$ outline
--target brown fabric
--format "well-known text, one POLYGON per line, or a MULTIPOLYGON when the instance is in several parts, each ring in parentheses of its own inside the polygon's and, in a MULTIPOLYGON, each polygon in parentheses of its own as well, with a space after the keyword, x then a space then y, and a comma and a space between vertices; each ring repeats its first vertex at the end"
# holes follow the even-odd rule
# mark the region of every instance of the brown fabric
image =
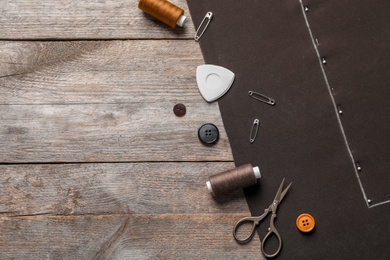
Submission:
MULTIPOLYGON (((249 206, 253 215, 259 215, 272 200, 282 179, 293 184, 278 210, 276 225, 283 238, 283 248, 279 258, 284 259, 386 259, 390 254, 390 203, 384 203, 390 199, 390 124, 389 120, 390 104, 390 43, 390 1, 382 0, 373 2, 366 0, 352 1, 344 0, 302 1, 310 9, 306 14, 313 36, 319 42, 318 49, 327 62, 324 67, 332 94, 330 94, 298 0, 287 1, 251 0, 187 0, 195 26, 199 25, 207 11, 212 11, 214 16, 200 43, 206 63, 224 66, 236 74, 235 82, 227 94, 218 101, 237 167, 247 163, 260 166, 262 177, 257 187, 245 190, 249 206), (316 229, 309 235, 301 233, 295 226, 295 219, 303 212, 312 214, 316 221, 316 229), (340 118, 353 157, 362 167, 361 172, 356 171, 339 124, 332 97, 343 112, 340 118), (250 90, 258 92, 276 100, 276 105, 272 106, 256 101, 247 95, 250 90), (252 145, 249 141, 249 135, 254 118, 261 120, 257 139, 252 145), (357 172, 367 198, 372 200, 371 209, 367 205, 358 179, 357 172)), ((264 236, 268 223, 268 219, 259 230, 260 238, 264 236)))

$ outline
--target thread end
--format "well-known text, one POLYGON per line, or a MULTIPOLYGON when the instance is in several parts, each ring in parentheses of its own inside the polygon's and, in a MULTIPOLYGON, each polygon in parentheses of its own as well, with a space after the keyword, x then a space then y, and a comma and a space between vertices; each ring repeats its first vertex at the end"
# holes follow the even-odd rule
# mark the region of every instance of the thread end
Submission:
POLYGON ((253 168, 253 169, 256 179, 260 179, 261 177, 261 175, 260 170, 258 166, 254 167, 253 168))
POLYGON ((181 27, 183 27, 185 22, 187 18, 186 16, 182 15, 181 15, 177 21, 177 25, 181 27))
POLYGON ((207 181, 206 183, 208 191, 210 192, 208 193, 213 193, 213 191, 210 181, 207 181))

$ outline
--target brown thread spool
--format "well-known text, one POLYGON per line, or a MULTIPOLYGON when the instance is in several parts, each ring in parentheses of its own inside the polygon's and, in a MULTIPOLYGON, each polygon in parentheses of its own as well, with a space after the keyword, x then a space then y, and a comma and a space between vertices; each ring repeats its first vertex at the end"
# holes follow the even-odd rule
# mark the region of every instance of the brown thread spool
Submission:
POLYGON ((172 28, 176 28, 178 24, 182 28, 187 17, 182 14, 184 14, 184 10, 166 0, 139 0, 139 4, 138 7, 143 11, 148 14, 164 23, 172 28))
POLYGON ((247 187, 253 185, 257 183, 257 179, 261 178, 260 170, 258 166, 254 167, 250 164, 246 164, 244 165, 224 172, 218 173, 209 177, 209 181, 206 184, 209 192, 213 194, 216 197, 234 190, 247 187))

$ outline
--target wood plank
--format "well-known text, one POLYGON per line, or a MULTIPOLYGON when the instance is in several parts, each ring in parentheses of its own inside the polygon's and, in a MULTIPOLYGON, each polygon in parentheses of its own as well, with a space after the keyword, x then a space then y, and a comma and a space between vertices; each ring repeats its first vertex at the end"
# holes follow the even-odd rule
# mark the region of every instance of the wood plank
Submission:
POLYGON ((246 245, 241 245, 235 242, 231 234, 234 223, 245 215, 239 214, 224 214, 220 215, 198 214, 168 215, 129 215, 107 216, 59 217, 0 217, 0 259, 6 259, 11 258, 22 259, 156 259, 263 259, 260 252, 258 236, 254 236, 254 241, 246 245))
POLYGON ((21 165, 0 165, 0 215, 5 216, 36 215, 48 214, 53 215, 79 215, 92 214, 96 215, 119 214, 173 214, 196 213, 247 213, 249 210, 242 190, 232 192, 225 196, 214 198, 208 193, 205 183, 210 175, 230 169, 234 167, 234 163, 230 162, 188 163, 164 163, 139 163, 127 164, 123 163, 109 164, 21 165))
MULTIPOLYGON (((196 42, 171 40, 157 41, 82 41, 60 42, 0 42, 0 104, 38 104, 105 103, 144 102, 153 105, 157 102, 175 101, 182 102, 198 102, 201 107, 209 107, 200 95, 196 83, 196 67, 204 63, 199 46, 196 42)), ((214 109, 218 106, 213 104, 209 109, 214 109)))
POLYGON ((188 39, 193 38, 195 31, 188 9, 187 4, 185 0, 171 0, 171 2, 184 9, 188 19, 183 28, 172 29, 138 9, 138 0, 132 0, 128 1, 122 0, 107 0, 103 1, 91 0, 85 0, 81 1, 73 0, 49 1, 27 0, 0 1, 0 28, 1 34, 0 39, 21 39, 25 40, 36 39, 137 39, 144 38, 148 39, 165 38, 179 38, 188 39))
POLYGON ((232 157, 229 142, 218 110, 215 105, 213 109, 202 103, 187 103, 188 111, 186 116, 179 118, 174 115, 172 109, 175 102, 167 101, 152 105, 146 102, 114 104, 48 105, 0 105, 0 137, 2 144, 0 151, 0 161, 4 163, 63 162, 102 162, 167 161, 232 161, 232 157), (197 136, 198 129, 202 124, 212 121, 220 130, 220 139, 216 145, 212 146, 202 145, 197 136))
MULTIPOLYGON (((212 259, 261 259, 258 237, 250 245, 242 246, 233 241, 231 230, 236 220, 250 214, 241 190, 215 200, 206 192, 205 183, 209 175, 234 167, 231 150, 216 103, 209 104, 202 99, 196 87, 195 68, 204 62, 198 45, 192 38, 195 31, 190 16, 184 29, 171 29, 140 11, 135 0, 128 1, 64 0, 54 3, 31 0, 15 0, 0 3, 0 39, 7 40, 0 43, 0 137, 2 144, 0 151, 0 162, 19 165, 0 165, 0 259, 165 259, 169 258, 212 259), (201 145, 197 137, 197 129, 205 122, 215 123, 219 128, 222 137, 216 146, 208 147, 201 145), (175 117, 171 110, 176 103, 184 103, 187 107, 187 115, 182 118, 175 117), (112 41, 72 41, 84 39, 112 41)), ((171 0, 185 9, 189 15, 186 0, 171 0)))
POLYGON ((217 103, 210 104, 204 101, 197 90, 195 75, 196 66, 203 63, 198 46, 191 43, 185 44, 181 41, 148 42, 142 41, 115 41, 108 42, 2 42, 1 65, 0 70, 3 76, 0 80, 0 87, 3 94, 0 99, 4 105, 0 107, 0 137, 5 141, 0 152, 0 161, 9 163, 42 162, 156 161, 191 161, 232 160, 230 148, 221 120, 217 103), (197 138, 197 129, 206 122, 215 123, 221 130, 221 141, 213 148, 202 146, 197 138), (173 106, 180 102, 184 103, 188 110, 187 115, 182 118, 174 117, 172 110, 173 106), (178 49, 177 54, 171 51, 178 49), (31 104, 46 104, 41 106, 31 104))

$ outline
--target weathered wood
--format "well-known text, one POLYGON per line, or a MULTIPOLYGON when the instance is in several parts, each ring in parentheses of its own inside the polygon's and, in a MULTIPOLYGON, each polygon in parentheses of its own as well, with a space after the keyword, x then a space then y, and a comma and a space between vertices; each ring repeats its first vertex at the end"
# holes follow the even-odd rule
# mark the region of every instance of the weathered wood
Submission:
POLYGON ((26 0, 0 1, 0 39, 97 39, 134 39, 179 38, 188 39, 193 38, 195 31, 188 9, 187 4, 185 0, 171 0, 171 2, 184 9, 188 19, 183 28, 172 29, 138 9, 138 0, 132 0, 128 1, 122 0, 107 0, 103 1, 95 0, 88 0, 76 1, 72 0, 50 1, 26 0))
POLYGON ((213 109, 201 103, 186 103, 188 107, 188 113, 185 117, 179 118, 174 115, 172 109, 175 102, 167 101, 156 104, 152 104, 145 102, 114 104, 58 105, 0 105, 0 138, 2 142, 0 153, 0 161, 8 163, 45 162, 98 162, 161 161, 232 161, 230 146, 218 110, 215 105, 213 109), (198 128, 205 122, 212 122, 220 128, 220 139, 217 144, 211 147, 202 145, 199 140, 197 134, 198 128))
POLYGON ((218 198, 214 198, 208 193, 205 183, 210 175, 235 167, 232 162, 222 163, 218 162, 202 163, 164 163, 105 164, 15 165, 0 165, 0 214, 4 216, 37 215, 43 214, 54 215, 79 215, 92 214, 96 215, 119 214, 173 214, 196 213, 245 213, 249 212, 242 189, 218 198))
MULTIPOLYGON (((205 182, 209 175, 234 167, 231 150, 222 122, 217 103, 207 103, 201 97, 196 86, 195 71, 197 66, 204 63, 198 44, 192 38, 195 30, 190 16, 184 28, 171 29, 137 9, 137 1, 62 0, 57 2, 30 0, 0 1, 0 88, 0 163, 12 163, 0 165, 0 259, 262 259, 258 237, 244 247, 233 240, 231 232, 235 221, 250 214, 241 190, 215 200, 207 193, 205 182), (217 145, 210 147, 202 146, 197 137, 197 129, 206 122, 217 124, 221 134, 217 145), (187 105, 187 114, 181 118, 174 116, 172 109, 177 102, 187 105)), ((189 15, 186 0, 170 0, 183 8, 189 15)))
POLYGON ((144 41, 115 41, 113 42, 56 42, 41 43, 31 42, 4 42, 0 57, 1 63, 0 70, 3 76, 0 80, 0 88, 3 94, 0 98, 2 104, 13 104, 0 106, 0 138, 4 140, 0 154, 0 161, 9 163, 30 162, 163 161, 189 161, 232 160, 230 148, 221 120, 217 103, 210 104, 204 101, 197 90, 195 75, 196 66, 202 63, 199 47, 193 43, 185 44, 181 41, 168 41, 148 43, 144 41), (197 138, 197 129, 205 122, 215 123, 221 129, 221 141, 213 148, 202 146, 197 138), (187 116, 178 119, 171 110, 178 101, 184 103, 188 108, 187 116), (54 104, 52 105, 31 105, 33 104, 54 104))
POLYGON ((241 245, 235 242, 231 234, 234 223, 245 215, 239 214, 192 214, 178 215, 128 215, 106 216, 60 217, 0 217, 0 259, 7 259, 11 258, 18 259, 263 259, 260 252, 259 241, 258 237, 254 237, 253 241, 246 245, 241 245))
MULTIPOLYGON (((109 41, 35 42, 0 42, 0 104, 43 104, 96 103, 116 103, 143 102, 151 106, 158 106, 154 102, 198 102, 198 106, 214 111, 217 107, 216 103, 208 106, 199 93, 196 82, 196 67, 204 63, 198 43, 191 41, 166 40, 162 41, 143 41, 109 41)), ((188 113, 195 113, 193 109, 188 113)))

